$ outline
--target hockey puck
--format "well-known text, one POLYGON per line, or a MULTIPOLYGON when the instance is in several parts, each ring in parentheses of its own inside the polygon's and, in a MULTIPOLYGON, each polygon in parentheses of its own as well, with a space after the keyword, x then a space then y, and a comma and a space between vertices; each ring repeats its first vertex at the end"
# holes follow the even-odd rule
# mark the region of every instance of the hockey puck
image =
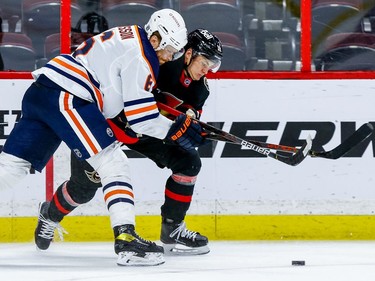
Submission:
POLYGON ((292 265, 297 266, 304 266, 305 265, 305 261, 301 260, 293 260, 292 263, 292 265))

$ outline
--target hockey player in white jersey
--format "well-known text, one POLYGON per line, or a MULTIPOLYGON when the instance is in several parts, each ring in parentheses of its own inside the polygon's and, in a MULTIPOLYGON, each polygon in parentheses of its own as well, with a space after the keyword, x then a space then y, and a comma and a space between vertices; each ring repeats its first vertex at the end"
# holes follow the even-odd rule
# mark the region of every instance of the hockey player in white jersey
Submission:
MULTIPOLYGON (((128 148, 136 151, 150 159, 160 168, 168 168, 171 172, 165 183, 165 199, 161 209, 162 222, 160 240, 163 244, 165 254, 180 255, 201 255, 209 252, 208 238, 199 232, 188 229, 184 220, 192 200, 196 180, 201 168, 201 161, 197 149, 185 150, 178 146, 172 145, 162 140, 144 135, 129 139, 131 132, 123 116, 117 116, 109 120, 118 126, 118 140, 124 142, 128 148), (121 132, 124 138, 119 137, 121 132)), ((156 100, 172 107, 177 105, 177 110, 192 115, 199 120, 204 104, 210 93, 205 75, 210 71, 217 71, 221 64, 222 52, 222 43, 215 35, 204 29, 198 29, 189 33, 184 55, 180 58, 162 65, 157 81, 158 89, 153 91, 156 100)), ((45 210, 55 222, 60 222, 80 205, 88 202, 94 197, 101 185, 100 178, 89 164, 85 161, 80 161, 72 154, 71 159, 71 172, 69 180, 63 182, 55 191, 50 201, 43 204, 49 207, 45 210), (67 198, 66 193, 75 199, 73 204, 67 198)), ((37 245, 42 244, 47 247, 51 242, 51 238, 43 238, 38 227, 35 233, 35 241, 37 245)))
MULTIPOLYGON (((43 67, 31 73, 36 80, 27 90, 22 101, 22 117, 9 136, 0 155, 0 187, 4 188, 13 186, 26 175, 31 167, 40 172, 63 140, 78 158, 86 160, 98 173, 101 178, 105 198, 115 236, 115 251, 118 256, 117 264, 122 265, 156 265, 164 262, 163 248, 140 237, 135 231, 135 217, 133 189, 129 173, 129 163, 106 119, 114 117, 123 111, 133 131, 175 143, 188 150, 202 143, 201 127, 183 114, 173 122, 160 114, 151 91, 155 85, 160 65, 178 55, 187 42, 187 31, 181 15, 171 9, 164 9, 153 13, 145 29, 135 25, 113 28, 91 38, 80 45, 73 54, 56 56, 43 67)), ((41 204, 37 230, 51 240, 57 225, 44 210, 47 206, 41 204)), ((37 245, 40 249, 48 248, 49 243, 43 245, 43 241, 37 245)), ((74 199, 67 194, 68 199, 74 204, 74 199)))

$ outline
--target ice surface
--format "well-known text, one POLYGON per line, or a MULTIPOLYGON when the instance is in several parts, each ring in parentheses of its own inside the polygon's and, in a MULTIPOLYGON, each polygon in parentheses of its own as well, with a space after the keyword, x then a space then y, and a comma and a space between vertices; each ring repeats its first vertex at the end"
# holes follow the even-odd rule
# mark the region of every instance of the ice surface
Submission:
POLYGON ((209 254, 200 256, 180 257, 166 256, 166 263, 160 266, 148 267, 121 267, 116 265, 116 256, 113 251, 113 243, 71 243, 61 242, 55 243, 46 251, 37 251, 33 243, 19 244, 0 244, 0 280, 5 281, 23 280, 32 281, 50 281, 81 280, 110 281, 119 280, 124 281, 177 280, 182 281, 219 280, 290 281, 329 281, 333 280, 346 281, 364 281, 375 280, 375 241, 365 242, 298 242, 294 241, 260 242, 247 241, 239 242, 220 242, 214 241, 210 243, 211 250, 209 254), (291 266, 292 260, 306 260, 306 266, 291 266))

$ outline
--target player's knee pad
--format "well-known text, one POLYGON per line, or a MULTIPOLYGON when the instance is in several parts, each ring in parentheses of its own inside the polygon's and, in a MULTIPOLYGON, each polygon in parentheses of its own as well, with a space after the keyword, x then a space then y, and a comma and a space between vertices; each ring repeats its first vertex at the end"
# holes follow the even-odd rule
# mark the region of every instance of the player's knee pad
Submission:
POLYGON ((197 151, 193 150, 193 151, 186 153, 183 154, 178 156, 178 160, 171 168, 173 172, 190 176, 195 176, 199 174, 202 165, 200 157, 197 151))
POLYGON ((89 202, 95 195, 98 188, 99 187, 83 185, 73 180, 71 180, 66 183, 66 190, 69 195, 72 199, 72 200, 78 204, 83 204, 89 202))
POLYGON ((114 143, 103 150, 99 153, 86 160, 98 173, 101 179, 103 186, 110 182, 119 181, 126 182, 130 182, 130 177, 129 162, 127 157, 123 151, 118 143, 114 143))
POLYGON ((20 158, 4 152, 0 153, 0 188, 11 188, 30 172, 31 165, 29 162, 20 158))
POLYGON ((101 180, 98 174, 90 164, 86 161, 78 160, 72 152, 71 159, 71 176, 70 180, 88 189, 95 189, 95 190, 101 187, 101 180))

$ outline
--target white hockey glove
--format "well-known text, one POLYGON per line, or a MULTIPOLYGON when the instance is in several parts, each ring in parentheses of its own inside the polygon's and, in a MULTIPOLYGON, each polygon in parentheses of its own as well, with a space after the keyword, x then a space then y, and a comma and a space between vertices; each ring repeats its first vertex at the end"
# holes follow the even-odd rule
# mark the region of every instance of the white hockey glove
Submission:
POLYGON ((190 118, 195 119, 199 119, 200 117, 200 115, 198 111, 192 108, 189 108, 186 112, 186 116, 187 114, 190 118))

